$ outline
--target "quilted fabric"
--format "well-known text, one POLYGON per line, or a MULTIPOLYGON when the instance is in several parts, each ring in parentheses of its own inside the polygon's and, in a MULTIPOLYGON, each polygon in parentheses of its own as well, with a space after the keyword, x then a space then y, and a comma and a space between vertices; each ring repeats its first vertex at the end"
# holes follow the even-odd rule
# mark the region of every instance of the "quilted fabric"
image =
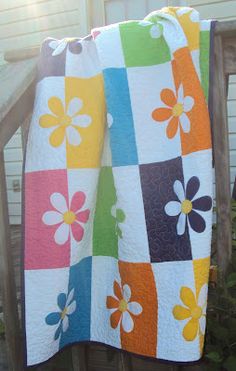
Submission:
POLYGON ((24 180, 24 279, 26 351, 27 365, 38 364, 48 359, 65 346, 77 342, 89 341, 102 343, 143 356, 178 362, 196 361, 202 356, 206 318, 207 290, 212 220, 212 151, 208 107, 211 21, 199 21, 199 13, 190 8, 165 8, 148 15, 143 21, 129 21, 93 30, 90 37, 58 40, 46 39, 41 49, 35 104, 27 145, 24 180))

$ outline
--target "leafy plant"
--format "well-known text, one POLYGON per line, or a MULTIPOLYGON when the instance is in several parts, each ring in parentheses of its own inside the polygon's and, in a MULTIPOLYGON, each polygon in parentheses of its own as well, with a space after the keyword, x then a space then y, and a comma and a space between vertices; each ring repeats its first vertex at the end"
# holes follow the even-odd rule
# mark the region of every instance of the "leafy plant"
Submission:
MULTIPOLYGON (((236 371, 236 201, 232 200, 232 259, 226 277, 223 277, 222 273, 218 272, 217 282, 213 283, 210 282, 209 289, 207 320, 206 342, 205 347, 205 358, 207 362, 207 370, 213 370, 236 371)), ((214 255, 215 233, 218 226, 213 226, 213 255, 212 259, 214 265, 215 253, 214 255)))

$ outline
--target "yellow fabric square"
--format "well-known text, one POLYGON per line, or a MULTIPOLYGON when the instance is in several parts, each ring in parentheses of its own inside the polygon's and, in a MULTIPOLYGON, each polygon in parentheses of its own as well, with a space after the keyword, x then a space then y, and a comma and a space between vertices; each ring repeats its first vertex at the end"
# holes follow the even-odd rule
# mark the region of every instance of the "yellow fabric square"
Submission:
POLYGON ((66 105, 67 107, 73 98, 79 98, 82 102, 82 106, 79 112, 80 115, 88 115, 91 119, 91 123, 85 127, 78 126, 77 131, 78 129, 81 139, 80 144, 76 146, 72 145, 67 141, 66 145, 67 159, 67 168, 73 169, 74 168, 98 168, 100 165, 101 153, 103 146, 105 122, 105 111, 104 88, 102 75, 100 74, 90 78, 65 77, 65 95, 66 105))

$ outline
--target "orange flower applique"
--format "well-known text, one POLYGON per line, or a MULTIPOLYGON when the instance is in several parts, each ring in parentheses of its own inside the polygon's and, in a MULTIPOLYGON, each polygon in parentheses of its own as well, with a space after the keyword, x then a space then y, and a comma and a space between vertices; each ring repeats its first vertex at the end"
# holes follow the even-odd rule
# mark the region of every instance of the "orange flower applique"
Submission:
POLYGON ((152 113, 152 118, 156 121, 161 122, 169 120, 166 133, 168 138, 173 138, 176 134, 178 130, 179 124, 184 132, 187 133, 190 131, 190 119, 186 113, 190 112, 194 105, 194 99, 190 96, 184 96, 183 85, 181 84, 178 90, 177 97, 171 89, 163 89, 161 92, 161 99, 167 107, 157 108, 152 113))

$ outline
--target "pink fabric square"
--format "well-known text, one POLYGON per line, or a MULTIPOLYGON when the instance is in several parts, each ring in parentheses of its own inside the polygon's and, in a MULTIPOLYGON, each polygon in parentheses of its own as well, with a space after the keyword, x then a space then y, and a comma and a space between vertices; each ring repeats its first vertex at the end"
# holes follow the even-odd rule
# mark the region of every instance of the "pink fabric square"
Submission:
POLYGON ((25 174, 25 223, 27 227, 25 230, 25 269, 42 269, 66 267, 70 265, 70 237, 63 243, 58 244, 54 234, 63 223, 59 221, 56 223, 45 223, 44 217, 45 213, 52 212, 60 219, 60 216, 54 202, 52 202, 52 195, 61 195, 62 201, 64 200, 68 205, 68 195, 67 170, 50 170, 46 171, 39 171, 25 174))

